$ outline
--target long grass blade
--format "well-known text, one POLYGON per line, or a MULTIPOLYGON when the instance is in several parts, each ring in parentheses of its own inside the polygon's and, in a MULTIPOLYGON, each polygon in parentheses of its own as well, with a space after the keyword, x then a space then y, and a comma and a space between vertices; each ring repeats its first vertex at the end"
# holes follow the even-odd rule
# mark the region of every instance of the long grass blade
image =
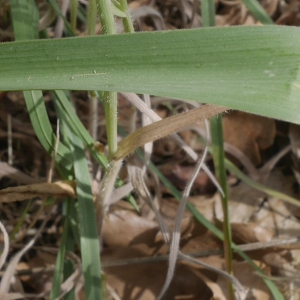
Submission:
MULTIPOLYGON (((51 155, 53 155, 55 148, 55 144, 56 138, 51 126, 47 113, 43 98, 42 91, 25 91, 24 94, 26 104, 29 115, 36 134, 40 142, 47 152, 51 155)), ((66 168, 70 169, 72 161, 68 150, 66 146, 59 142, 58 150, 56 156, 57 162, 66 168)))
MULTIPOLYGON (((66 252, 66 240, 68 232, 68 221, 69 220, 65 219, 64 224, 62 237, 58 254, 56 260, 53 277, 52 283, 52 287, 50 295, 50 300, 53 300, 59 297, 61 288, 61 285, 63 277, 64 268, 64 264, 66 252)), ((64 199, 65 202, 68 199, 64 199)))
POLYGON ((270 25, 274 24, 273 20, 271 18, 264 9, 261 5, 257 0, 241 0, 257 20, 266 25, 270 25))
POLYGON ((85 287, 86 299, 95 300, 102 300, 101 275, 100 252, 96 219, 93 200, 93 195, 91 189, 91 181, 86 157, 81 139, 69 129, 69 137, 74 160, 74 170, 77 183, 76 192, 77 192, 79 208, 78 209, 80 228, 80 239, 83 271, 85 283, 85 287))
MULTIPOLYGON (((215 168, 216 176, 223 191, 223 195, 221 196, 223 213, 224 218, 223 227, 224 238, 223 243, 224 247, 226 270, 228 274, 233 275, 232 258, 232 252, 231 245, 232 241, 231 232, 231 228, 229 216, 228 201, 228 191, 226 173, 224 162, 225 157, 223 136, 222 121, 222 116, 216 116, 210 119, 211 139, 211 144, 214 164, 215 168)), ((215 26, 215 4, 214 0, 202 0, 202 6, 201 13, 203 21, 203 26, 208 27, 215 26)), ((229 281, 227 287, 229 299, 234 300, 234 291, 232 283, 229 281)))
POLYGON ((98 152, 95 148, 95 142, 82 123, 79 119, 74 110, 74 109, 63 91, 54 91, 56 103, 64 117, 65 117, 65 121, 72 129, 81 139, 86 144, 96 160, 105 168, 109 167, 106 157, 98 152))
POLYGON ((48 0, 48 1, 51 5, 58 16, 62 18, 64 23, 67 34, 72 37, 76 36, 76 35, 67 19, 66 18, 62 13, 59 6, 58 7, 57 1, 53 0, 48 0))
POLYGON ((12 18, 14 30, 15 40, 21 40, 34 39, 38 38, 38 30, 39 12, 36 5, 34 0, 29 0, 25 2, 21 0, 10 0, 12 18))
POLYGON ((298 28, 273 26, 237 27, 230 28, 208 28, 162 32, 98 36, 80 38, 18 42, 0 44, 0 90, 57 89, 84 90, 100 90, 143 93, 211 103, 300 124, 299 108, 300 74, 300 33, 298 28))

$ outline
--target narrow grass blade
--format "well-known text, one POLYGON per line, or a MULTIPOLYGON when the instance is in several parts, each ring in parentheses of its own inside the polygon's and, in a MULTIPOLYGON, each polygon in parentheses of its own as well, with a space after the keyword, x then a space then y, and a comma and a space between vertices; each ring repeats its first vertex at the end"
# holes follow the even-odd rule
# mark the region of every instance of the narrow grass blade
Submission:
POLYGON ((16 42, 0 44, 0 90, 57 89, 114 91, 143 93, 206 102, 300 124, 299 112, 300 108, 299 96, 300 88, 300 31, 296 27, 271 26, 241 27, 237 26, 227 28, 208 28, 160 32, 149 32, 120 35, 95 36, 80 38, 16 42))
POLYGON ((76 36, 76 35, 68 21, 62 13, 57 3, 57 1, 53 0, 47 0, 51 5, 55 11, 57 15, 61 17, 63 19, 66 31, 68 35, 72 37, 76 36))
POLYGON ((100 252, 96 219, 94 207, 90 176, 83 146, 81 139, 69 129, 69 137, 71 144, 72 142, 71 149, 73 154, 74 164, 74 170, 77 183, 76 189, 77 193, 79 206, 78 208, 79 218, 81 251, 83 272, 84 276, 86 299, 95 300, 102 300, 101 275, 100 252))
MULTIPOLYGON (((72 226, 72 211, 75 211, 74 206, 75 205, 73 200, 72 199, 68 199, 65 204, 65 209, 67 213, 66 216, 68 224, 68 230, 66 238, 66 251, 70 252, 74 252, 74 240, 76 240, 73 234, 71 226, 72 226)), ((66 258, 64 265, 64 279, 66 279, 70 277, 74 272, 74 263, 66 258)), ((64 300, 75 300, 75 289, 72 289, 72 290, 68 292, 64 298, 64 300)), ((76 225, 76 232, 78 232, 78 228, 76 225)))
MULTIPOLYGON (((224 243, 224 249, 226 265, 226 269, 229 274, 233 274, 232 259, 232 251, 231 247, 232 241, 230 220, 229 211, 229 204, 227 180, 225 166, 225 158, 224 145, 222 123, 222 117, 215 117, 210 120, 211 138, 212 142, 211 146, 216 175, 218 179, 224 193, 224 197, 221 197, 222 201, 222 206, 224 219, 223 223, 224 243)), ((233 287, 230 282, 228 288, 230 299, 234 299, 234 294, 233 287)))
MULTIPOLYGON (((25 91, 24 93, 27 109, 29 113, 32 125, 38 138, 42 145, 49 154, 53 155, 55 148, 55 144, 56 138, 53 131, 49 120, 41 91, 25 91)), ((66 168, 69 169, 71 166, 72 161, 68 149, 60 142, 56 156, 58 164, 59 163, 66 168)))
POLYGON ((91 152, 95 158, 104 168, 108 168, 108 163, 106 157, 97 151, 94 146, 95 142, 81 122, 75 112, 74 109, 63 91, 54 91, 56 103, 62 114, 64 115, 65 121, 72 129, 84 142, 88 147, 91 152))
POLYGON ((71 3, 71 28, 74 33, 76 30, 77 17, 78 5, 78 0, 72 0, 71 3))
MULTIPOLYGON (((221 196, 223 213, 224 218, 223 227, 224 240, 223 241, 225 257, 226 270, 228 274, 233 275, 232 258, 232 251, 231 246, 232 242, 230 221, 229 217, 228 202, 228 191, 226 173, 224 162, 225 157, 223 135, 222 120, 222 116, 216 116, 210 119, 211 139, 211 143, 213 160, 215 168, 216 176, 223 191, 223 195, 221 196)), ((203 27, 215 26, 215 4, 214 0, 204 0, 200 3, 202 3, 201 15, 203 20, 203 27)), ((234 300, 234 291, 232 283, 228 282, 227 288, 229 297, 229 299, 234 300)))
POLYGON ((273 197, 279 198, 285 202, 299 207, 300 205, 300 201, 288 195, 284 194, 280 192, 267 187, 253 180, 247 176, 236 167, 233 163, 226 159, 225 160, 225 165, 227 169, 241 180, 250 186, 265 193, 270 196, 273 197))
POLYGON ((12 18, 15 36, 15 40, 38 39, 38 30, 39 12, 36 5, 35 0, 28 0, 25 2, 22 0, 10 0, 12 18))
MULTIPOLYGON (((64 221, 63 232, 57 257, 56 256, 56 261, 54 271, 52 283, 52 287, 50 295, 50 300, 53 300, 59 297, 61 289, 61 285, 63 278, 64 265, 66 252, 66 240, 68 232, 68 221, 66 218, 64 221)), ((64 199, 65 202, 68 199, 64 199)))
POLYGON ((215 9, 214 5, 215 5, 214 1, 208 0, 202 0, 201 3, 201 11, 202 23, 204 27, 210 27, 215 26, 215 9))
POLYGON ((270 25, 274 24, 273 20, 271 18, 264 9, 261 5, 257 0, 242 0, 242 1, 246 6, 248 9, 258 21, 265 25, 270 25))

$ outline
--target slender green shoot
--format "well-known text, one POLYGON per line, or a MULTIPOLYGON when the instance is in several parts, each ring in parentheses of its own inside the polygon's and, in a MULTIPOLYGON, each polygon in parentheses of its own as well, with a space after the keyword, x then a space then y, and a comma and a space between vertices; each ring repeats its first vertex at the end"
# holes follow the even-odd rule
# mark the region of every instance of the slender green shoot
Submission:
POLYGON ((56 0, 48 0, 51 5, 58 16, 59 16, 63 19, 66 31, 69 36, 73 37, 77 36, 76 35, 70 24, 63 14, 62 13, 58 4, 56 0))
POLYGON ((72 0, 71 3, 71 28, 74 33, 76 31, 77 19, 78 4, 78 0, 72 0))
MULTIPOLYGON (((52 284, 52 288, 50 294, 50 300, 53 300, 59 297, 60 295, 62 279, 63 279, 64 266, 66 251, 66 243, 67 235, 69 231, 68 226, 68 219, 64 219, 63 232, 60 245, 60 246, 56 260, 53 277, 52 284)), ((67 201, 67 198, 62 201, 67 201)))
MULTIPOLYGON (((65 216, 68 223, 67 227, 68 231, 66 235, 66 239, 65 244, 66 253, 69 252, 74 252, 74 237, 72 227, 72 219, 75 212, 77 216, 77 213, 75 208, 75 204, 74 199, 67 199, 67 201, 64 201, 63 208, 64 216, 65 216)), ((63 276, 64 280, 65 280, 71 276, 74 272, 74 263, 70 260, 66 258, 64 262, 64 271, 63 276)), ((64 300, 75 300, 75 289, 73 289, 67 293, 64 298, 64 300)), ((78 233, 78 226, 76 226, 76 233, 78 233)))
POLYGON ((96 0, 90 0, 88 6, 87 26, 88 28, 88 35, 95 35, 96 18, 97 14, 96 4, 96 0))
MULTIPOLYGON (((109 157, 111 160, 118 147, 117 140, 117 92, 105 91, 104 90, 102 100, 103 98, 105 110, 107 131, 107 135, 109 150, 109 157)), ((112 34, 116 34, 116 28, 114 23, 114 19, 112 7, 112 4, 110 0, 96 0, 99 15, 102 27, 102 33, 107 35, 112 34)))
POLYGON ((299 200, 278 191, 272 189, 253 180, 247 176, 236 167, 232 162, 227 159, 225 159, 225 165, 227 170, 228 170, 238 178, 248 185, 267 194, 268 196, 279 198, 285 202, 299 207, 300 205, 300 204, 299 200))
POLYGON ((274 24, 273 20, 271 18, 264 9, 261 5, 257 0, 242 0, 242 1, 248 9, 258 21, 265 25, 270 25, 274 24))
MULTIPOLYGON (((224 248, 226 267, 226 271, 231 275, 233 274, 232 259, 232 251, 231 246, 232 242, 231 231, 228 203, 228 191, 226 173, 224 159, 225 159, 222 123, 222 116, 218 116, 210 119, 210 123, 212 144, 212 149, 213 159, 215 167, 217 177, 219 181, 221 187, 224 193, 224 198, 221 194, 223 213, 224 218, 223 222, 224 244, 224 248)), ((201 9, 202 18, 203 22, 203 26, 207 27, 211 26, 215 26, 215 5, 214 0, 204 0, 200 3, 202 4, 201 9)), ((229 299, 234 300, 234 291, 232 283, 228 281, 228 291, 229 299)))
POLYGON ((79 207, 78 208, 80 232, 81 255, 82 259, 82 264, 85 286, 86 299, 93 300, 97 299, 102 300, 101 271, 100 252, 96 218, 91 187, 91 183, 87 160, 85 156, 85 151, 81 139, 72 131, 70 127, 67 127, 68 135, 71 143, 70 148, 72 152, 74 161, 74 167, 75 177, 77 181, 76 191, 77 193, 79 207))
POLYGON ((121 19, 123 20, 122 21, 124 26, 125 32, 129 33, 133 33, 134 31, 134 29, 131 17, 129 13, 128 7, 127 0, 120 0, 120 9, 125 13, 126 17, 121 19))
POLYGON ((77 135, 81 137, 82 140, 89 149, 96 160, 100 164, 106 169, 108 166, 108 162, 105 156, 97 151, 94 146, 95 141, 93 139, 79 119, 74 110, 74 109, 63 91, 56 90, 54 92, 56 103, 64 115, 67 123, 77 135))
MULTIPOLYGON (((231 229, 229 211, 229 204, 227 180, 225 166, 225 155, 223 143, 222 116, 218 116, 210 119, 210 123, 212 144, 212 152, 216 173, 217 177, 222 188, 224 193, 224 197, 221 196, 222 200, 223 215, 224 217, 223 223, 224 243, 224 249, 226 265, 226 269, 229 274, 233 274, 232 261, 232 254, 231 243, 232 245, 231 229)), ((234 299, 234 294, 233 287, 231 283, 228 284, 230 299, 234 299)))

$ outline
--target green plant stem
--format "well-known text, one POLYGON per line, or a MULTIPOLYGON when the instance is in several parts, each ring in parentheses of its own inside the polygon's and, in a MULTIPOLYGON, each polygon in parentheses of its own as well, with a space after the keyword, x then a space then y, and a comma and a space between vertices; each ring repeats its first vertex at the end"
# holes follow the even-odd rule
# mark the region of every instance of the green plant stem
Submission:
MULTIPOLYGON (((109 150, 109 157, 112 158, 117 149, 117 93, 115 92, 104 91, 103 96, 103 100, 105 104, 105 110, 107 130, 107 135, 109 150)), ((114 22, 114 18, 112 10, 112 5, 110 0, 96 0, 97 5, 101 23, 102 27, 102 34, 116 34, 116 28, 114 22)))
POLYGON ((214 1, 208 0, 205 0, 201 1, 201 11, 202 23, 203 27, 211 27, 215 26, 215 12, 214 1))
POLYGON ((95 29, 96 21, 97 11, 96 0, 90 0, 88 6, 88 14, 87 21, 88 31, 88 35, 95 35, 95 29))
POLYGON ((72 0, 71 3, 71 27, 74 32, 76 31, 77 15, 78 4, 78 0, 72 0))
POLYGON ((120 7, 122 11, 126 14, 126 18, 122 18, 122 21, 124 26, 125 32, 129 33, 133 33, 134 31, 134 29, 131 17, 129 13, 128 7, 127 0, 120 0, 120 7))
MULTIPOLYGON (((224 164, 225 158, 223 143, 222 116, 218 116, 210 119, 210 123, 212 142, 212 151, 215 168, 217 177, 222 188, 224 193, 224 197, 222 197, 222 204, 224 219, 223 223, 224 245, 224 249, 226 265, 226 269, 229 274, 233 274, 232 263, 232 252, 231 245, 232 241, 231 234, 231 230, 229 213, 228 204, 228 191, 226 175, 225 162, 224 164)), ((234 293, 232 284, 228 283, 230 299, 234 299, 234 293)))
POLYGON ((105 91, 103 94, 103 98, 105 106, 106 124, 107 135, 109 148, 109 160, 113 158, 118 146, 117 141, 117 94, 118 93, 114 92, 105 91))
MULTIPOLYGON (((223 227, 224 241, 223 239, 226 265, 226 270, 229 274, 233 274, 232 261, 232 250, 231 245, 232 243, 230 222, 228 206, 228 190, 226 176, 224 147, 223 142, 222 116, 218 116, 210 119, 210 123, 212 142, 212 149, 213 159, 215 167, 217 177, 222 188, 224 193, 224 197, 222 197, 222 204, 224 219, 223 223, 223 227)), ((201 0, 201 10, 203 26, 206 27, 211 27, 215 26, 215 4, 213 0, 201 0)), ((229 299, 234 300, 234 291, 232 283, 228 282, 228 289, 229 299)))
MULTIPOLYGON (((96 92, 94 91, 89 91, 89 131, 91 135, 94 140, 97 140, 97 131, 98 125, 97 127, 98 120, 97 116, 98 108, 98 100, 99 100, 96 92)), ((88 14, 87 21, 88 31, 88 35, 95 35, 95 30, 97 13, 96 0, 90 0, 88 6, 88 14)))
POLYGON ((98 11, 102 28, 102 33, 105 34, 116 34, 116 27, 115 27, 113 14, 111 0, 96 0, 98 11))

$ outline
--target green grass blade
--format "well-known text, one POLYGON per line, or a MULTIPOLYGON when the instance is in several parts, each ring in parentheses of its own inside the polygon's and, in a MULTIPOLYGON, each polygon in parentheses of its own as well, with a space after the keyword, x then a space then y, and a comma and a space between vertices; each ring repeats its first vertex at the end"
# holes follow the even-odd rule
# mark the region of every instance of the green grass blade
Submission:
MULTIPOLYGON (((72 225, 72 211, 76 211, 75 206, 74 199, 68 199, 66 203, 65 204, 66 215, 68 223, 68 231, 66 237, 66 251, 70 252, 74 252, 74 240, 73 231, 71 227, 72 225)), ((66 258, 64 266, 64 279, 68 278, 73 274, 74 270, 74 263, 66 258)), ((64 298, 64 300, 75 300, 75 289, 73 289, 67 293, 64 298)), ((76 225, 76 232, 78 232, 78 228, 76 225)))
POLYGON ((72 37, 76 36, 76 35, 71 26, 66 18, 62 13, 59 6, 58 5, 56 0, 47 0, 53 8, 57 15, 63 19, 66 31, 69 36, 72 37))
MULTIPOLYGON (((227 180, 225 165, 225 161, 224 142, 223 138, 222 117, 214 117, 210 119, 211 138, 212 140, 211 146, 212 148, 212 154, 215 168, 215 172, 221 187, 224 193, 224 197, 221 196, 223 214, 224 218, 223 222, 224 244, 224 249, 226 265, 226 269, 229 274, 233 274, 232 259, 233 259, 231 246, 232 242, 231 226, 230 222, 229 207, 229 202, 227 180)), ((234 299, 234 292, 232 284, 230 282, 228 288, 230 299, 234 299)))
POLYGON ((299 99, 300 83, 300 32, 298 28, 273 26, 237 27, 228 28, 206 28, 190 30, 98 36, 79 38, 17 42, 0 44, 0 90, 48 89, 99 90, 144 93, 206 102, 292 122, 300 123, 300 103, 299 99))
MULTIPOLYGON (((117 150, 118 146, 117 139, 117 92, 104 89, 100 89, 104 91, 102 98, 104 102, 106 121, 106 127, 108 144, 109 152, 109 159, 113 159, 112 158, 117 150)), ((96 0, 98 11, 100 18, 103 35, 111 35, 117 33, 116 27, 114 21, 113 9, 114 5, 112 4, 111 0, 96 0)))
MULTIPOLYGON (((38 138, 40 142, 47 152, 51 155, 53 155, 55 149, 55 145, 56 137, 53 131, 49 120, 41 91, 25 91, 24 94, 26 104, 33 127, 38 138)), ((69 151, 66 146, 61 143, 59 143, 58 151, 56 155, 56 159, 58 163, 59 163, 67 169, 71 169, 72 160, 69 151)))
POLYGON ((35 3, 35 0, 28 0, 24 2, 23 0, 10 0, 12 18, 15 36, 15 40, 19 40, 36 39, 38 38, 38 30, 39 12, 35 3))
MULTIPOLYGON (((62 280, 63 278, 64 264, 66 252, 66 242, 68 231, 69 231, 68 226, 68 221, 66 218, 64 221, 63 232, 61 240, 59 249, 56 260, 53 277, 52 284, 52 288, 50 294, 50 300, 53 300, 59 297, 60 293, 62 280)), ((63 200, 67 202, 67 199, 63 200)))
POLYGON ((79 5, 78 0, 72 0, 71 3, 71 28, 74 33, 76 31, 77 19, 78 5, 78 3, 79 5))
MULTIPOLYGON (((224 161, 225 157, 224 146, 222 122, 222 116, 218 116, 210 119, 211 142, 213 161, 214 161, 216 176, 217 177, 224 194, 224 196, 221 195, 222 207, 224 219, 223 222, 223 233, 224 237, 223 241, 225 257, 226 271, 231 275, 233 275, 232 259, 233 259, 231 246, 232 242, 231 226, 230 221, 228 205, 228 193, 227 180, 225 166, 224 161)), ((201 3, 201 14, 203 22, 203 26, 206 27, 215 26, 215 4, 214 0, 203 0, 201 3)), ((229 299, 234 299, 234 293, 233 284, 230 282, 228 282, 227 287, 229 299)))
POLYGON ((201 11, 202 23, 204 27, 210 27, 215 26, 215 5, 214 1, 208 0, 205 0, 201 1, 201 11))
POLYGON ((78 208, 80 228, 80 237, 83 273, 84 275, 86 299, 91 300, 102 300, 101 275, 100 252, 96 219, 93 200, 93 195, 91 189, 91 181, 86 157, 81 139, 68 128, 68 134, 71 144, 72 142, 71 148, 74 160, 74 170, 77 183, 76 189, 79 207, 78 208))
POLYGON ((242 0, 242 1, 248 9, 258 21, 265 25, 270 25, 274 24, 273 20, 271 18, 264 9, 261 5, 257 0, 242 0))
POLYGON ((279 198, 288 203, 299 207, 300 206, 300 202, 299 200, 288 195, 272 189, 253 180, 247 176, 236 167, 232 162, 227 159, 225 159, 225 165, 227 169, 245 183, 250 186, 265 193, 270 196, 273 197, 279 198))
POLYGON ((56 90, 54 93, 57 107, 58 107, 62 115, 64 115, 65 121, 72 129, 82 140, 86 144, 96 160, 105 168, 107 168, 108 164, 107 158, 103 155, 98 152, 94 147, 95 142, 83 125, 76 114, 71 104, 63 91, 56 90))

